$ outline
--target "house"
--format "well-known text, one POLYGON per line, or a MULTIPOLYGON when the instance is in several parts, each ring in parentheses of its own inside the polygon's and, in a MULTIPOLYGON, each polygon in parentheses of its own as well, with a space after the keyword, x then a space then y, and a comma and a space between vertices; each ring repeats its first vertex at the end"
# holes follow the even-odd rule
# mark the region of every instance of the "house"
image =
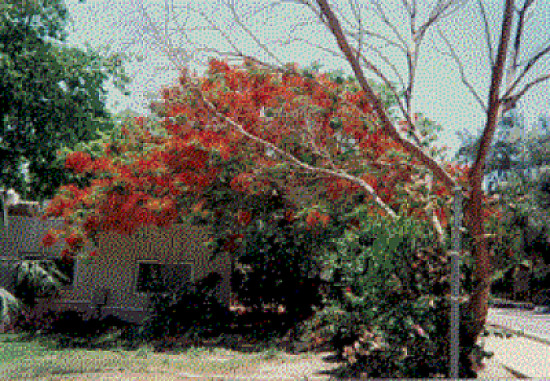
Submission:
MULTIPOLYGON (((100 309, 103 316, 111 314, 128 321, 139 322, 148 315, 148 307, 152 291, 148 279, 154 272, 163 277, 176 288, 201 279, 216 271, 223 277, 216 294, 222 304, 229 305, 231 296, 230 279, 233 264, 228 253, 221 254, 210 262, 211 251, 202 244, 210 238, 209 227, 190 225, 181 223, 166 229, 152 226, 146 227, 129 236, 121 235, 115 232, 104 232, 98 235, 98 248, 90 244, 84 248, 83 253, 98 252, 92 261, 77 259, 67 272, 71 282, 64 285, 53 300, 42 300, 38 308, 54 307, 59 310, 77 310, 92 315, 100 309)), ((0 232, 0 286, 10 291, 15 286, 15 273, 7 270, 18 260, 49 260, 62 264, 60 256, 62 241, 46 249, 41 242, 42 238, 50 229, 62 228, 64 220, 51 218, 44 221, 39 218, 48 202, 42 204, 16 201, 7 206, 8 222, 0 232)), ((296 189, 294 200, 313 197, 309 189, 296 189)))
MULTIPOLYGON (((231 265, 228 256, 221 255, 213 261, 209 261, 210 252, 202 244, 210 237, 206 228, 179 224, 167 229, 151 227, 144 228, 130 236, 123 236, 113 232, 102 233, 99 238, 98 248, 90 244, 84 248, 85 254, 95 250, 99 253, 94 261, 88 263, 80 259, 76 260, 70 274, 71 282, 63 286, 53 301, 41 301, 52 305, 59 310, 79 310, 92 316, 100 306, 102 315, 111 314, 128 321, 139 322, 148 314, 147 309, 152 291, 147 277, 155 272, 178 288, 189 282, 199 280, 213 272, 221 273, 222 279, 217 291, 218 299, 224 304, 229 305, 230 289, 230 273, 231 265)), ((4 271, 9 264, 22 259, 36 260, 41 259, 60 261, 61 242, 49 248, 42 247, 41 240, 49 229, 62 226, 63 219, 49 219, 44 221, 32 216, 9 216, 9 225, 0 234, 0 265, 4 271)), ((2 271, 0 286, 10 290, 14 284, 14 272, 2 271)))

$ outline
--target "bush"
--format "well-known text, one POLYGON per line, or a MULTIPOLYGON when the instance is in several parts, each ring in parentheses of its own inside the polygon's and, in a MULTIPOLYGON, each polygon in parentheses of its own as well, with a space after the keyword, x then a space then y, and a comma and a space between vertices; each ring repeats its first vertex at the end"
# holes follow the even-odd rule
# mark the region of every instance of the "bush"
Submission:
POLYGON ((229 316, 228 309, 221 305, 215 296, 216 288, 222 277, 217 273, 213 273, 197 282, 191 287, 179 292, 172 291, 155 293, 151 298, 152 306, 150 315, 145 320, 140 332, 141 336, 149 338, 157 338, 168 335, 174 335, 187 332, 193 328, 197 332, 203 334, 213 333, 221 328, 221 324, 226 322, 229 316))
POLYGON ((6 290, 0 287, 0 324, 2 324, 10 326, 22 311, 22 307, 21 303, 13 294, 6 290))
POLYGON ((236 254, 237 264, 232 278, 233 282, 232 289, 236 292, 239 302, 245 306, 261 311, 266 305, 284 306, 287 316, 298 321, 310 317, 316 307, 322 307, 322 295, 321 291, 323 282, 320 276, 319 264, 317 260, 318 247, 323 245, 331 238, 335 236, 330 229, 320 232, 306 229, 297 222, 289 222, 281 218, 274 212, 271 219, 265 219, 248 228, 243 243, 243 248, 236 254))
MULTIPOLYGON (((324 325, 330 327, 324 334, 331 334, 333 345, 341 357, 346 360, 352 370, 365 373, 370 377, 433 377, 437 375, 448 376, 449 362, 449 323, 450 307, 448 295, 450 290, 448 261, 444 247, 438 244, 435 235, 426 223, 403 217, 396 221, 374 220, 365 221, 359 231, 349 231, 336 242, 337 251, 327 253, 325 258, 332 284, 326 303, 327 307, 319 313, 305 333, 311 335, 312 326, 324 325)), ((474 377, 472 359, 487 356, 473 343, 467 343, 463 334, 461 351, 460 372, 461 377, 474 377)), ((465 333, 472 317, 462 305, 461 333, 465 333)), ((469 281, 471 271, 466 261, 463 265, 464 281, 469 281)), ((471 289, 470 284, 464 284, 465 291, 471 289)))
POLYGON ((22 333, 26 333, 31 335, 35 335, 39 333, 49 333, 51 330, 52 324, 57 318, 58 312, 51 309, 42 312, 32 308, 23 308, 20 314, 15 318, 14 325, 14 331, 22 333))
POLYGON ((62 283, 67 278, 58 269, 55 264, 48 261, 35 261, 23 260, 16 264, 15 269, 17 276, 14 295, 21 300, 23 304, 33 308, 37 302, 37 298, 44 298, 53 297, 61 287, 62 283))

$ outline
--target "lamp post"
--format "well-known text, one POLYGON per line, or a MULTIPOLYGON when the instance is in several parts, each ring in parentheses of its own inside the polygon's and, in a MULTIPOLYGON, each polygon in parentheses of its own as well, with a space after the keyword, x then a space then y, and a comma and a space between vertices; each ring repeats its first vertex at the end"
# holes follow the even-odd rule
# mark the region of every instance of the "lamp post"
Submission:
POLYGON ((461 248, 461 238, 460 233, 462 218, 462 195, 460 186, 454 187, 454 205, 453 209, 454 214, 453 229, 453 249, 450 253, 451 259, 451 299, 450 334, 451 351, 450 362, 450 375, 452 379, 459 379, 459 361, 460 347, 459 338, 460 316, 460 265, 459 260, 461 248))

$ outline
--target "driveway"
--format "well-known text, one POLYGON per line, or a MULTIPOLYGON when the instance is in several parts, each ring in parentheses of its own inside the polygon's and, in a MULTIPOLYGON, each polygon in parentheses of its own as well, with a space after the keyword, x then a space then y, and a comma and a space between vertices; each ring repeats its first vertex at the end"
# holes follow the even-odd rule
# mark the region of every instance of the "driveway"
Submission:
POLYGON ((528 336, 534 336, 544 340, 550 343, 550 313, 543 313, 536 309, 534 310, 503 308, 490 308, 487 318, 487 323, 505 327, 517 331, 521 331, 528 336))

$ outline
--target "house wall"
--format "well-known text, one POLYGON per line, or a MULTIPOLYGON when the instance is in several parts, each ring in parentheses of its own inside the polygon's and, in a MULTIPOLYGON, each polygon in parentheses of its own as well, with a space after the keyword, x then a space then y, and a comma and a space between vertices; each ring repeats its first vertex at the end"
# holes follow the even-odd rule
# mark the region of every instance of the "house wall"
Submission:
MULTIPOLYGON (((81 260, 77 260, 73 286, 59 290, 59 297, 54 301, 55 308, 62 310, 68 309, 84 311, 92 315, 95 311, 93 301, 95 295, 103 289, 110 289, 107 303, 102 309, 102 314, 112 314, 131 321, 141 321, 147 314, 146 310, 150 295, 136 292, 137 264, 139 260, 153 260, 163 263, 192 263, 192 280, 198 280, 213 272, 219 272, 223 279, 217 293, 218 299, 228 305, 230 296, 230 280, 231 264, 228 255, 221 255, 213 262, 208 261, 211 251, 202 245, 209 237, 208 228, 179 224, 167 229, 152 227, 146 227, 130 236, 125 236, 114 232, 102 233, 99 237, 99 245, 97 249, 91 244, 84 248, 84 252, 88 253, 95 249, 99 252, 92 263, 85 263, 81 260)), ((58 243, 50 248, 44 248, 41 243, 42 238, 50 228, 60 227, 63 223, 62 219, 52 219, 44 221, 35 218, 21 217, 10 217, 9 229, 1 236, 1 252, 4 259, 19 259, 26 253, 39 253, 45 256, 54 255, 60 252, 62 243, 58 243)), ((51 300, 42 302, 52 304, 51 300)), ((6 277, 5 284, 11 279, 6 277)))
POLYGON ((202 245, 208 238, 208 231, 198 227, 180 224, 167 229, 151 227, 144 228, 130 236, 124 236, 114 232, 105 233, 100 236, 98 254, 93 263, 86 264, 78 263, 75 283, 72 289, 61 290, 59 308, 66 308, 94 312, 94 295, 104 289, 109 289, 107 303, 102 309, 102 314, 111 314, 130 321, 141 321, 147 314, 149 294, 137 292, 137 281, 138 261, 153 260, 162 263, 190 263, 192 267, 192 280, 198 280, 213 272, 219 272, 223 279, 217 293, 218 299, 225 304, 229 304, 230 290, 230 264, 228 256, 221 256, 211 263, 207 260, 211 252, 202 245))
POLYGON ((9 222, 7 228, 0 230, 0 256, 7 258, 21 258, 21 254, 28 253, 38 253, 44 255, 52 255, 60 252, 62 244, 60 241, 50 248, 44 248, 41 242, 42 237, 52 228, 60 228, 63 224, 63 219, 50 219, 43 221, 37 218, 18 216, 9 216, 9 222))

